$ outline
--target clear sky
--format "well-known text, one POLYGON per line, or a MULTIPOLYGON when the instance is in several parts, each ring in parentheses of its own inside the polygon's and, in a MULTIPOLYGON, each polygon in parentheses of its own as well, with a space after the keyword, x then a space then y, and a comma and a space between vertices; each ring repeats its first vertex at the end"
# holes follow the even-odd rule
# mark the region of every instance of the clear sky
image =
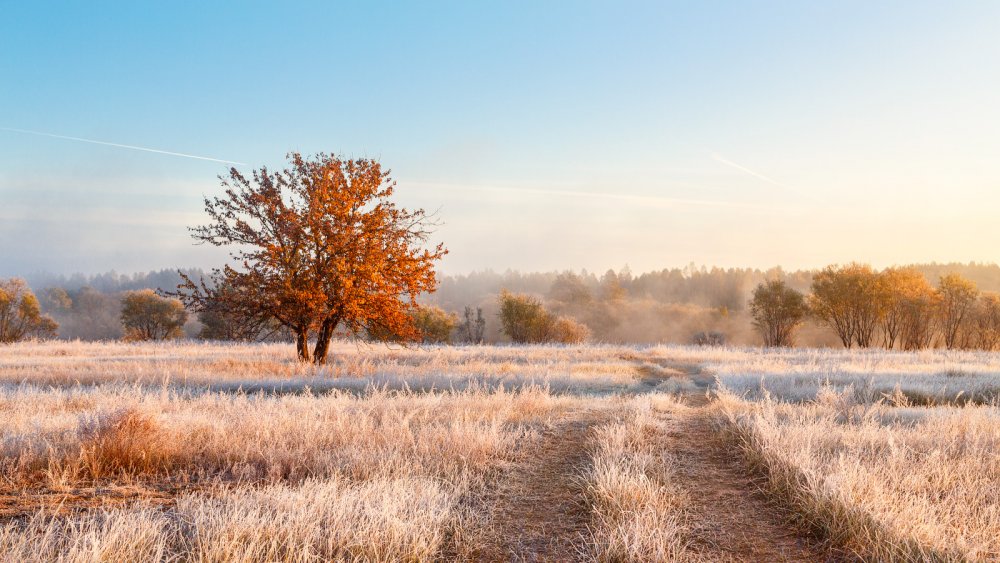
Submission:
POLYGON ((288 150, 376 157, 395 172, 401 204, 435 209, 445 224, 436 233, 452 251, 442 266, 448 274, 480 269, 604 269, 628 264, 634 272, 685 265, 814 267, 853 259, 883 265, 921 261, 998 261, 1000 254, 1000 2, 843 1, 731 2, 260 2, 0 2, 0 252, 0 275, 140 270, 219 264, 217 250, 192 245, 184 227, 202 221, 201 197, 215 193, 226 163, 27 133, 31 131, 243 163, 242 169, 281 165, 288 150))

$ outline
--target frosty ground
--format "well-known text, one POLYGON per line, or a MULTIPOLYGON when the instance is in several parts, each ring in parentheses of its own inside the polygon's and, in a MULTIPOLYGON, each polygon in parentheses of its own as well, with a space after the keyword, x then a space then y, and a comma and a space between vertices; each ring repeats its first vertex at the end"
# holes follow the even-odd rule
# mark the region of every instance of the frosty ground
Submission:
POLYGON ((395 348, 338 343, 326 367, 301 365, 288 345, 19 343, 0 348, 0 443, 2 447, 0 552, 5 560, 323 561, 328 560, 686 560, 987 559, 1000 557, 999 424, 1000 355, 991 353, 850 351, 651 346, 507 347, 484 346, 395 348))

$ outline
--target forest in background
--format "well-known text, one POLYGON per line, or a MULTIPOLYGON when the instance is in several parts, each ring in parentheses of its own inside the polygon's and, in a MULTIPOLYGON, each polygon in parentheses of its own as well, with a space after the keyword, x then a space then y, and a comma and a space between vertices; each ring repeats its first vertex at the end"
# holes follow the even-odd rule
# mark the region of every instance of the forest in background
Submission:
MULTIPOLYGON (((591 341, 613 343, 691 343, 710 335, 732 344, 760 344, 760 337, 753 329, 747 306, 752 290, 764 280, 776 279, 799 291, 808 292, 815 270, 799 270, 699 267, 692 265, 633 275, 627 267, 602 273, 583 271, 546 272, 488 271, 442 276, 438 292, 424 296, 423 302, 462 316, 466 307, 483 310, 486 342, 501 343, 509 341, 500 328, 498 297, 502 290, 534 296, 555 314, 574 319, 590 328, 591 341)), ((143 289, 173 290, 181 280, 177 270, 168 269, 128 275, 111 272, 88 276, 37 274, 25 278, 39 299, 43 310, 58 322, 60 339, 103 340, 122 338, 121 297, 124 292, 143 289)), ((913 264, 933 285, 943 276, 954 272, 974 282, 980 291, 1000 293, 1000 265, 969 263, 913 264)), ((796 342, 803 346, 841 346, 835 334, 809 320, 800 332, 796 342)), ((186 336, 197 337, 202 327, 194 315, 185 327, 186 336)), ((205 273, 198 269, 186 269, 181 271, 197 279, 205 273)))

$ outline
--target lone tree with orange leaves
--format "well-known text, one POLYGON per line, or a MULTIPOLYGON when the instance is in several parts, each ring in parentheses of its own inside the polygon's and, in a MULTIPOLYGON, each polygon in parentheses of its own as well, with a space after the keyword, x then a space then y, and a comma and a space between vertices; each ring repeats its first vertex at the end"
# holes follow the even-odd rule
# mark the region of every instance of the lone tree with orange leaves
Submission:
POLYGON ((235 264, 211 271, 209 283, 184 276, 176 294, 195 310, 209 310, 247 319, 272 318, 294 334, 299 360, 325 364, 331 339, 339 326, 354 334, 389 335, 396 341, 421 338, 410 312, 416 309, 417 295, 437 289, 435 263, 448 252, 441 244, 427 248, 427 241, 435 224, 423 209, 409 210, 395 206, 392 197, 396 184, 376 160, 342 158, 321 153, 308 159, 295 152, 288 154, 289 167, 275 173, 263 167, 248 178, 232 167, 228 178, 220 177, 225 193, 222 197, 204 198, 205 209, 211 220, 207 224, 189 229, 197 242, 236 248, 230 255, 235 264), (311 354, 308 346, 314 339, 315 345, 311 354))

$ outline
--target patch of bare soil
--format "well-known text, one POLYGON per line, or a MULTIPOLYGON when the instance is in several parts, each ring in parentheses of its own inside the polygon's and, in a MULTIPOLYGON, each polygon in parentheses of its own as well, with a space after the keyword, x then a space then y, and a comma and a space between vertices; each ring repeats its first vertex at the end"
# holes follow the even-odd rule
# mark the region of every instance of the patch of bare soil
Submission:
POLYGON ((467 541, 476 545, 463 546, 461 559, 482 561, 579 561, 584 559, 581 554, 591 515, 585 499, 582 478, 592 459, 586 445, 592 428, 606 419, 605 413, 585 411, 556 422, 544 429, 540 438, 505 475, 500 482, 476 502, 490 512, 489 529, 478 530, 467 541))
POLYGON ((124 485, 111 484, 100 486, 86 486, 55 489, 45 488, 19 488, 0 490, 0 522, 15 520, 32 516, 42 510, 47 514, 54 515, 66 514, 80 510, 118 507, 141 501, 147 504, 165 506, 173 504, 177 496, 182 492, 191 490, 190 486, 168 484, 148 485, 124 485))
POLYGON ((690 514, 692 551, 710 561, 766 561, 771 562, 828 561, 835 560, 819 539, 809 536, 790 523, 789 514, 765 495, 760 489, 758 481, 748 473, 738 453, 724 441, 703 407, 682 414, 678 430, 670 434, 669 447, 674 456, 676 477, 688 493, 690 514))
POLYGON ((675 457, 677 478, 689 493, 692 528, 692 550, 707 560, 718 561, 834 561, 841 558, 820 539, 809 534, 792 524, 792 514, 762 491, 762 479, 749 471, 739 452, 724 439, 709 413, 709 390, 714 381, 712 376, 694 365, 660 362, 660 367, 691 379, 697 389, 683 395, 685 403, 694 408, 682 414, 678 430, 670 434, 669 448, 675 457))

